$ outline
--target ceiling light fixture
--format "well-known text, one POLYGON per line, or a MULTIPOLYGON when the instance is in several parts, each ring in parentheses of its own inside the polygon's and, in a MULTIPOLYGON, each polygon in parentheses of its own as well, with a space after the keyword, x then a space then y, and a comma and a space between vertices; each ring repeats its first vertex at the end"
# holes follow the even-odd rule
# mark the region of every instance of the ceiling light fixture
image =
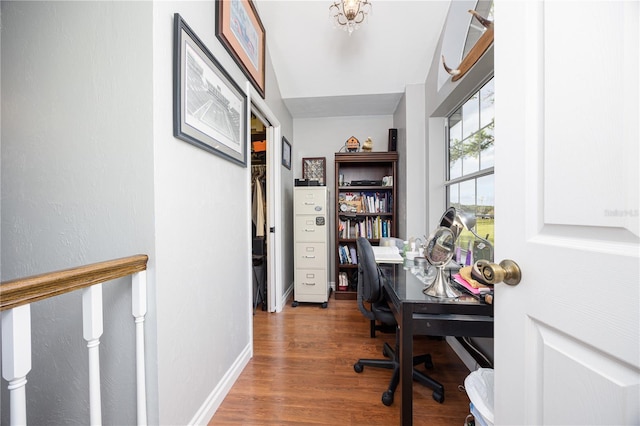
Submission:
POLYGON ((372 10, 371 2, 367 0, 340 0, 335 2, 329 7, 330 13, 330 17, 334 19, 337 27, 341 27, 351 35, 354 30, 358 29, 360 24, 364 21, 366 17, 372 10))

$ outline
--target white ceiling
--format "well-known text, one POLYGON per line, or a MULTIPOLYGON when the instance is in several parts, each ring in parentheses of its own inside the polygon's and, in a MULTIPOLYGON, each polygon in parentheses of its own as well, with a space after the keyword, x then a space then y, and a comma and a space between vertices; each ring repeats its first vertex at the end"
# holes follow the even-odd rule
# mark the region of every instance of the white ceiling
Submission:
POLYGON ((451 0, 371 0, 373 12, 359 28, 351 34, 335 27, 329 17, 330 0, 254 0, 266 32, 267 49, 270 55, 283 99, 294 118, 393 114, 407 84, 424 84, 451 0))

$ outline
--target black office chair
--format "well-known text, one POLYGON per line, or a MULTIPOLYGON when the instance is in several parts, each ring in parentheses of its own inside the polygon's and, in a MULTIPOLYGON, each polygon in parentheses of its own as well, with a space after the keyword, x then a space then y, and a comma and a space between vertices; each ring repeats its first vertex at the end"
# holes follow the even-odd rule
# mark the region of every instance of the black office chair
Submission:
MULTIPOLYGON (((375 329, 393 328, 395 335, 395 348, 391 348, 389 344, 385 342, 383 348, 383 355, 389 359, 359 359, 354 365, 354 370, 360 374, 366 366, 389 369, 394 370, 387 390, 382 393, 382 401, 384 405, 389 406, 393 403, 395 391, 399 382, 400 375, 398 354, 399 340, 398 325, 386 301, 383 290, 382 274, 376 262, 371 244, 366 238, 361 237, 356 239, 358 262, 358 276, 357 299, 358 306, 363 315, 371 321, 371 337, 375 337, 375 329), (370 309, 366 307, 364 302, 370 303, 370 309)), ((413 373, 413 379, 433 390, 433 399, 440 403, 444 402, 444 389, 441 384, 414 368, 413 373)), ((424 364, 428 369, 433 367, 431 357, 428 353, 413 357, 413 365, 424 364)))

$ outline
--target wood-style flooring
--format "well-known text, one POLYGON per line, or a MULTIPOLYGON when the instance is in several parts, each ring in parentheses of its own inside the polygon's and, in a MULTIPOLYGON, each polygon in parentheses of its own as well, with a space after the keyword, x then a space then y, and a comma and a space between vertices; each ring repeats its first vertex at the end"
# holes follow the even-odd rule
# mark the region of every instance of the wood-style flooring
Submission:
MULTIPOLYGON (((365 367, 363 373, 355 373, 353 365, 358 358, 383 358, 382 349, 384 340, 394 346, 394 335, 378 332, 376 338, 369 338, 369 323, 360 312, 354 300, 335 300, 332 296, 326 309, 322 309, 319 304, 301 304, 294 309, 289 302, 280 314, 257 311, 254 317, 254 355, 208 425, 399 425, 400 389, 396 392, 394 403, 388 407, 382 404, 381 397, 391 377, 391 370, 365 367)), ((470 372, 445 341, 420 336, 415 338, 414 354, 431 352, 434 365, 427 373, 445 386, 445 400, 442 405, 432 400, 432 390, 414 382, 414 425, 462 425, 469 411, 469 398, 459 387, 470 372)))

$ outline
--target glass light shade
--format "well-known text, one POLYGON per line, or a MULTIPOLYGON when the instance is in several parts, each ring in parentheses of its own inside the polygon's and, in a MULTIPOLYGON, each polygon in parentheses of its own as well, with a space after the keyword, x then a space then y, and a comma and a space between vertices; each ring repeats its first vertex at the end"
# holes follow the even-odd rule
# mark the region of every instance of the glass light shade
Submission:
POLYGON ((343 0, 343 7, 344 13, 347 19, 347 20, 351 21, 355 19, 359 11, 360 7, 360 1, 358 0, 343 0))
POLYGON ((367 14, 371 12, 371 3, 367 0, 336 0, 329 6, 330 16, 334 21, 335 25, 342 28, 351 34, 355 29, 359 28, 359 24, 365 20, 367 14))

